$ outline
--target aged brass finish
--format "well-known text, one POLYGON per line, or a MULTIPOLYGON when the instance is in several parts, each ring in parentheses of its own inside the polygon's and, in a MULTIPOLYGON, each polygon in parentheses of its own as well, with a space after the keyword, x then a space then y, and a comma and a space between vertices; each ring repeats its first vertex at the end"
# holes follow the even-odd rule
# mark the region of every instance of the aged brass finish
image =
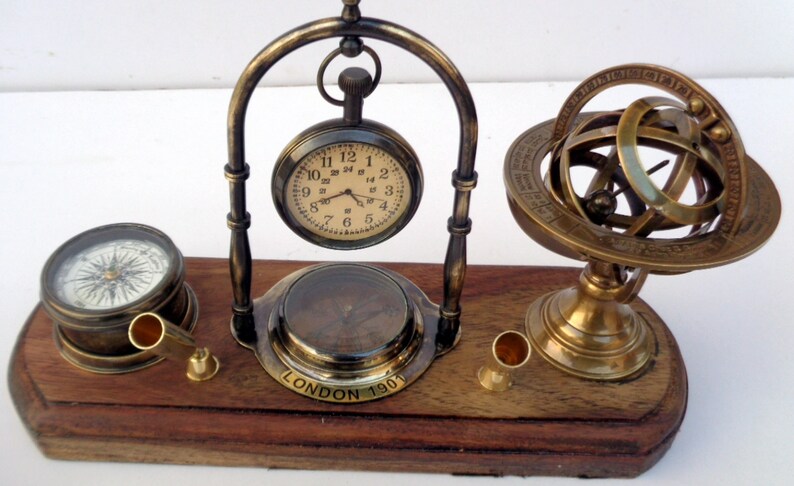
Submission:
POLYGON ((481 385, 491 391, 507 391, 513 384, 513 377, 515 372, 527 363, 531 354, 530 343, 524 335, 515 331, 505 331, 495 338, 490 350, 486 364, 477 371, 478 379, 481 385))
POLYGON ((654 350, 654 338, 642 316, 629 305, 649 273, 673 274, 727 264, 748 256, 768 240, 780 219, 780 199, 772 182, 756 162, 746 155, 737 130, 727 113, 711 95, 689 78, 666 68, 649 65, 625 65, 603 70, 581 83, 563 104, 557 118, 533 127, 518 138, 507 153, 504 171, 508 202, 516 221, 527 234, 551 251, 588 262, 577 287, 544 296, 530 307, 526 320, 527 333, 534 348, 551 364, 573 375, 600 380, 620 380, 642 372, 654 350), (675 97, 647 96, 631 103, 624 109, 611 112, 582 113, 584 105, 602 91, 619 84, 640 84, 660 89, 675 97), (672 158, 651 165, 645 159, 658 155, 653 152, 666 151, 672 158), (574 170, 591 172, 589 180, 574 177, 574 170))
POLYGON ((576 287, 548 294, 534 302, 527 312, 526 325, 528 335, 533 347, 548 361, 568 373, 587 378, 616 380, 630 376, 641 369, 648 362, 654 350, 654 339, 643 317, 632 309, 627 302, 633 295, 621 281, 620 266, 592 261, 587 264, 576 287))
POLYGON ((41 278, 41 298, 43 307, 54 321, 54 337, 57 348, 67 361, 84 370, 97 373, 110 374, 130 372, 152 365, 162 358, 142 352, 131 345, 127 337, 127 329, 132 318, 141 312, 157 311, 188 331, 195 326, 198 314, 198 305, 193 291, 184 281, 184 265, 182 255, 170 239, 159 230, 140 224, 122 223, 97 227, 73 237, 56 250, 46 263, 41 278))
POLYGON ((339 37, 343 56, 355 57, 363 51, 363 38, 369 38, 384 41, 406 50, 428 64, 447 86, 456 106, 460 124, 460 140, 457 165, 452 178, 455 193, 452 214, 448 222, 449 241, 444 268, 444 296, 440 311, 440 332, 437 342, 440 351, 445 352, 452 348, 459 338, 460 316, 460 302, 466 266, 466 237, 471 227, 469 212, 470 192, 476 184, 474 161, 477 139, 477 119, 472 97, 463 78, 449 59, 436 47, 421 36, 402 27, 385 21, 361 17, 358 1, 345 1, 342 16, 320 20, 296 28, 270 43, 249 63, 235 87, 229 109, 227 126, 229 156, 225 171, 230 187, 231 210, 226 220, 231 231, 230 264, 234 300, 233 307, 233 332, 238 341, 252 343, 257 340, 253 301, 251 297, 251 253, 248 235, 251 219, 246 210, 245 182, 249 175, 249 169, 244 156, 244 131, 246 110, 255 87, 273 65, 285 56, 302 47, 320 40, 339 37))
POLYGON ((255 301, 255 317, 259 339, 255 346, 249 346, 267 372, 277 381, 294 392, 323 401, 339 403, 353 403, 375 400, 394 394, 415 381, 430 365, 437 355, 438 309, 411 281, 392 271, 370 265, 326 263, 308 267, 289 275, 255 301))
POLYGON ((478 124, 471 95, 459 72, 439 49, 417 34, 389 22, 361 17, 358 0, 345 0, 341 17, 315 21, 290 31, 263 49, 248 65, 234 90, 228 114, 229 164, 224 168, 230 184, 231 210, 226 220, 231 231, 230 260, 233 294, 232 334, 240 344, 251 349, 267 372, 282 385, 302 395, 331 402, 360 402, 387 397, 416 380, 436 358, 450 350, 460 338, 460 302, 466 266, 466 237, 472 225, 468 217, 470 192, 476 184, 474 165, 478 124), (283 151, 275 164, 270 185, 274 203, 284 223, 303 239, 326 248, 353 250, 375 245, 397 234, 411 219, 420 203, 424 182, 418 158, 407 141, 391 128, 363 117, 364 99, 373 94, 381 77, 381 58, 364 40, 369 38, 393 44, 424 60, 445 83, 455 103, 460 123, 460 142, 457 165, 452 177, 455 194, 447 229, 450 236, 444 267, 443 301, 440 307, 430 302, 421 290, 399 274, 368 265, 325 264, 290 274, 255 302, 250 298, 252 256, 247 234, 251 216, 246 212, 245 182, 250 170, 244 159, 243 139, 246 108, 255 87, 276 62, 306 44, 336 37, 340 38, 339 45, 319 65, 316 81, 322 99, 342 109, 342 117, 317 123, 298 135, 283 151), (365 53, 375 62, 374 76, 361 67, 348 67, 339 74, 338 85, 345 99, 333 99, 324 87, 323 74, 337 56, 356 58, 365 53), (316 294, 310 297, 304 289, 312 288, 316 294))
POLYGON ((154 313, 142 313, 134 318, 129 326, 128 335, 130 342, 141 351, 146 352, 179 362, 187 363, 186 376, 193 381, 205 381, 214 377, 218 372, 220 365, 218 360, 206 347, 199 348, 190 333, 154 313))

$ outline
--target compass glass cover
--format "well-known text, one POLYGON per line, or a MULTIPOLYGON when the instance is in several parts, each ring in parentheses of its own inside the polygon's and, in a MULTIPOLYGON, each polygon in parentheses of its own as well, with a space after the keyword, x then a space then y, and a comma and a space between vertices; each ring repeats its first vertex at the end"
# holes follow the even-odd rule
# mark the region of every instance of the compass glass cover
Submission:
POLYGON ((409 323, 407 299, 401 287, 385 274, 371 267, 356 265, 335 265, 318 269, 297 280, 290 289, 284 308, 285 322, 291 335, 306 346, 319 352, 334 355, 353 355, 370 354, 390 345, 409 323))
POLYGON ((142 300, 153 294, 168 273, 172 263, 165 243, 154 234, 131 228, 102 231, 66 244, 59 257, 50 268, 47 280, 54 296, 64 304, 84 310, 107 310, 126 306, 142 300))

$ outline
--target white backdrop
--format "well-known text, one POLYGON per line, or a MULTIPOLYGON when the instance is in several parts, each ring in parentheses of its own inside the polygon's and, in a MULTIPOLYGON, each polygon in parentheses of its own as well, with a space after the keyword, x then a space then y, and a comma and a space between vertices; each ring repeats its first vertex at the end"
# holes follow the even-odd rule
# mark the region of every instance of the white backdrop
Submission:
MULTIPOLYGON (((469 82, 579 80, 602 68, 628 62, 650 62, 674 68, 693 77, 774 77, 794 75, 794 7, 789 0, 754 2, 738 0, 595 1, 575 0, 362 0, 363 15, 382 18, 407 26, 428 37, 451 57, 469 82)), ((150 89, 171 88, 212 88, 231 87, 250 58, 274 37, 307 21, 340 14, 341 0, 79 0, 3 0, 0 4, 0 90, 150 89)), ((312 83, 319 56, 324 56, 335 43, 308 48, 308 57, 292 56, 267 78, 269 84, 290 85, 312 83)), ((428 69, 416 69, 416 62, 406 55, 391 60, 383 76, 386 82, 416 82, 435 81, 428 69)))

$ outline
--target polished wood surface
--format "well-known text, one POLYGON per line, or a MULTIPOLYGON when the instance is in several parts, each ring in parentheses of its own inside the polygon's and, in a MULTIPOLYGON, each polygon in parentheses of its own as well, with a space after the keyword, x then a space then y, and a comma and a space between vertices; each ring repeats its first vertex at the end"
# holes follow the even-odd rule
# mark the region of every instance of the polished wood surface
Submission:
MULTIPOLYGON (((51 458, 292 468, 410 471, 497 475, 634 476, 651 467, 668 449, 682 421, 686 407, 687 385, 685 369, 676 342, 660 318, 641 300, 632 305, 650 322, 658 348, 649 369, 641 376, 615 383, 598 383, 565 375, 534 355, 520 371, 513 389, 502 393, 490 392, 479 386, 476 376, 497 333, 508 329, 523 330, 524 314, 531 301, 545 293, 575 284, 579 269, 536 267, 469 266, 463 298, 462 339, 453 351, 437 360, 415 384, 385 400, 355 404, 324 403, 294 394, 270 378, 251 353, 237 344, 229 333, 231 290, 227 260, 187 258, 187 280, 199 297, 200 315, 195 335, 200 345, 206 345, 222 360, 220 374, 208 383, 189 383, 181 366, 165 362, 145 370, 123 375, 95 375, 74 368, 59 357, 53 341, 51 321, 38 306, 21 332, 10 364, 9 381, 16 408, 42 451, 51 458)), ((382 264, 416 282, 434 302, 440 301, 443 276, 442 265, 414 264, 382 264)), ((307 264, 303 262, 254 261, 252 295, 261 295, 281 278, 307 264)))

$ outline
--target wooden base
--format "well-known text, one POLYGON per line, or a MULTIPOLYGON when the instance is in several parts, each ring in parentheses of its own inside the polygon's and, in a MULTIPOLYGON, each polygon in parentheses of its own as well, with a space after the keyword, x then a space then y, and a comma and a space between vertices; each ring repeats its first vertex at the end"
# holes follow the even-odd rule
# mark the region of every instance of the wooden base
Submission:
MULTIPOLYGON (((509 392, 489 392, 479 385, 476 375, 497 333, 509 329, 523 331, 525 311, 533 300, 549 291, 574 285, 581 270, 560 268, 469 266, 463 298, 462 339, 453 351, 437 360, 418 381, 405 390, 381 401, 355 404, 322 403, 296 394, 276 383, 261 367, 252 353, 236 344, 229 331, 231 288, 226 259, 187 259, 187 280, 199 296, 200 315, 195 335, 199 344, 208 346, 221 361, 220 375, 206 383, 189 383, 182 367, 166 361, 148 369, 124 375, 96 375, 76 369, 60 357, 53 342, 51 321, 38 306, 22 330, 10 364, 9 383, 16 408, 45 456, 61 459, 320 469, 348 469, 490 475, 549 475, 595 477, 635 476, 653 466, 669 448, 684 417, 687 397, 687 376, 676 342, 660 318, 641 300, 632 305, 649 321, 658 344, 652 365, 639 378, 613 383, 593 382, 566 375, 535 355, 521 370, 509 392)), ((442 277, 441 265, 409 264, 383 264, 417 283, 435 303, 440 300, 442 277)), ((258 261, 254 263, 253 295, 260 295, 286 275, 307 263, 258 261)))

